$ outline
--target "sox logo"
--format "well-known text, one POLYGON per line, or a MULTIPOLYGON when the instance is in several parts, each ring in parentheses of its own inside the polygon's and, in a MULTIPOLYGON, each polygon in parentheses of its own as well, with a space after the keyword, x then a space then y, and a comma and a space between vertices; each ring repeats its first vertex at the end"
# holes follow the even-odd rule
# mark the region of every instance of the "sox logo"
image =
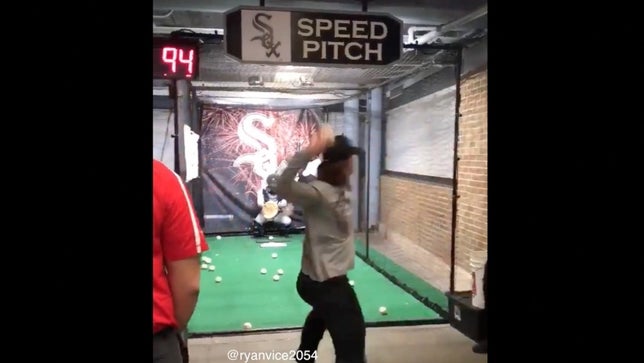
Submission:
MULTIPOLYGON (((233 166, 238 168, 245 164, 251 166, 254 173, 264 180, 275 171, 278 165, 277 160, 277 146, 274 138, 255 126, 256 121, 260 123, 266 128, 270 128, 274 124, 275 120, 260 113, 248 113, 241 121, 238 126, 238 134, 240 142, 244 145, 254 148, 256 152, 243 154, 233 161, 233 166)), ((261 185, 256 192, 261 193, 262 187, 261 185)))

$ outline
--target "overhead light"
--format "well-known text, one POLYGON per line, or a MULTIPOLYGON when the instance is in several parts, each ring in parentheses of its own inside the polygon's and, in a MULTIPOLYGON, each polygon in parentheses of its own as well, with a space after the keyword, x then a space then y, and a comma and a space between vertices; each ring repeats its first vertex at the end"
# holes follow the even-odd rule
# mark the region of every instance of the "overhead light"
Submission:
POLYGON ((263 86, 264 84, 263 80, 261 76, 250 76, 248 80, 249 85, 252 86, 263 86))
POLYGON ((301 86, 305 86, 309 87, 314 85, 312 77, 307 75, 303 75, 305 76, 301 76, 299 80, 301 86))
POLYGON ((346 92, 342 94, 337 94, 325 92, 313 93, 307 93, 279 92, 275 91, 268 92, 250 89, 252 90, 238 91, 227 91, 201 90, 197 90, 197 96, 200 97, 227 98, 240 98, 244 99, 248 98, 261 99, 288 99, 311 100, 334 100, 343 99, 348 97, 357 95, 360 91, 346 92))
POLYGON ((301 77, 306 76, 305 74, 294 72, 276 72, 274 78, 274 82, 277 83, 291 84, 299 82, 301 77))
POLYGON ((403 87, 401 86, 397 87, 396 87, 386 92, 387 96, 389 99, 393 99, 402 95, 403 93, 403 87))
POLYGON ((158 26, 153 23, 153 34, 171 34, 178 31, 184 31, 188 30, 195 33, 200 34, 209 34, 224 35, 224 29, 220 28, 211 28, 177 27, 158 26))

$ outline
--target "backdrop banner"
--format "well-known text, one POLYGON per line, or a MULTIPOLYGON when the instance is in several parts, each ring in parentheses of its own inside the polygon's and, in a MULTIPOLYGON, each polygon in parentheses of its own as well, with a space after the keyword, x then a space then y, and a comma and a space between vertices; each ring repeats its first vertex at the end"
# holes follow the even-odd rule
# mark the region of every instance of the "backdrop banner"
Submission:
MULTIPOLYGON (((204 233, 244 232, 248 230, 262 209, 267 176, 275 172, 280 164, 296 152, 307 146, 311 135, 317 128, 323 111, 316 109, 278 111, 221 107, 205 107, 202 116, 200 153, 201 157, 201 176, 203 181, 204 225, 204 233)), ((293 221, 291 227, 298 228, 303 227, 301 210, 295 207, 290 217, 293 221)), ((317 163, 312 163, 297 176, 305 179, 316 175, 317 163)))

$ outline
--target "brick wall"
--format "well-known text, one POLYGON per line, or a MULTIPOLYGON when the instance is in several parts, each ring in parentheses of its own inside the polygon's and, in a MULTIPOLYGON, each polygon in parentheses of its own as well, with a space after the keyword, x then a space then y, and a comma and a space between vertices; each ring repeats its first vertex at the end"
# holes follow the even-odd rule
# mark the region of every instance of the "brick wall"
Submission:
POLYGON ((462 115, 459 126, 459 137, 458 193, 459 197, 457 208, 456 239, 456 249, 457 263, 462 266, 467 266, 471 250, 487 250, 487 131, 487 70, 485 69, 464 78, 461 84, 461 100, 460 111, 462 115))
MULTIPOLYGON (((459 126, 459 151, 460 160, 458 168, 459 188, 459 196, 457 210, 456 255, 457 265, 469 270, 469 256, 471 250, 486 249, 487 243, 487 70, 480 70, 474 74, 464 77, 461 84, 461 111, 462 116, 459 126)), ((446 263, 450 262, 451 224, 451 186, 397 176, 381 175, 380 204, 381 219, 379 228, 385 239, 413 243, 434 254, 446 263)))
POLYGON ((403 244, 408 243, 415 244, 432 253, 449 264, 450 259, 450 244, 452 209, 451 199, 452 187, 398 176, 382 175, 380 181, 380 219, 379 230, 386 240, 393 240, 403 244))

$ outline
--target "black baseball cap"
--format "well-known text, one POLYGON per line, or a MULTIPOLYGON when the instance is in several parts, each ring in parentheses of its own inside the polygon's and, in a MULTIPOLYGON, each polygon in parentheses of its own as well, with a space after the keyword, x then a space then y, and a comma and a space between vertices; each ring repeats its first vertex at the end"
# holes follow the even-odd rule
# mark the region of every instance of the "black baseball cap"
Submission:
POLYGON ((323 162, 336 162, 345 160, 350 158, 354 155, 359 155, 362 153, 362 149, 354 146, 349 138, 343 135, 336 135, 335 137, 334 144, 323 153, 323 162))

